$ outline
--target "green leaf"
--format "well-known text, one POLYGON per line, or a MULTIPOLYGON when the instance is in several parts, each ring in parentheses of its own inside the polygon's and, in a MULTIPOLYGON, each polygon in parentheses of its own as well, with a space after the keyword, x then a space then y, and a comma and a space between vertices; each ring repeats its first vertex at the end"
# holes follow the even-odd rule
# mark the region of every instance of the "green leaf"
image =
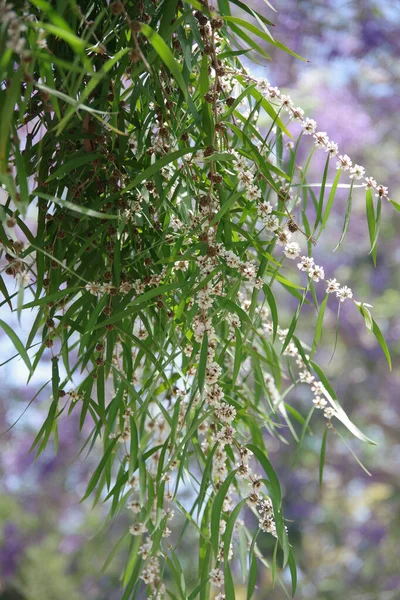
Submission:
POLYGON ((153 175, 159 171, 165 166, 178 159, 186 155, 193 154, 199 149, 196 146, 191 148, 186 148, 178 150, 166 155, 159 159, 149 167, 142 172, 133 179, 126 187, 121 190, 122 195, 123 194, 134 188, 138 186, 138 184, 145 180, 150 179, 153 175))
POLYGON ((60 167, 47 178, 46 182, 56 179, 61 179, 65 175, 71 171, 89 163, 91 163, 104 157, 104 155, 96 153, 85 153, 84 155, 78 156, 71 160, 67 162, 60 167))
POLYGON ((328 171, 330 160, 329 154, 326 160, 320 191, 320 194, 315 222, 314 227, 314 231, 315 231, 322 218, 323 208, 323 203, 324 199, 326 182, 328 171))
POLYGON ((233 470, 226 478, 219 489, 215 497, 212 505, 211 516, 210 528, 211 532, 211 542, 213 549, 215 557, 216 557, 218 553, 219 543, 219 527, 222 511, 223 503, 228 492, 231 483, 236 474, 237 470, 233 470))
POLYGON ((205 333, 202 342, 198 371, 198 383, 200 392, 203 392, 207 365, 208 349, 208 336, 206 331, 205 333))
POLYGON ((114 438, 108 445, 108 446, 105 450, 104 454, 98 466, 92 476, 87 487, 85 494, 81 500, 82 503, 91 493, 95 487, 99 480, 101 475, 103 472, 113 450, 118 440, 114 438))
POLYGON ((25 348, 23 344, 17 335, 11 327, 6 323, 2 320, 0 320, 0 326, 6 334, 10 339, 18 352, 19 355, 22 359, 31 373, 32 367, 29 357, 25 348))
POLYGON ((318 317, 312 346, 311 355, 313 355, 320 341, 322 336, 323 326, 323 321, 326 307, 329 295, 326 293, 319 307, 318 317))
POLYGON ((223 16, 222 18, 229 23, 233 23, 239 26, 243 27, 247 29, 252 33, 275 47, 280 49, 301 60, 306 61, 306 59, 295 53, 288 48, 283 44, 277 41, 269 34, 264 31, 259 30, 257 27, 247 21, 237 17, 227 16, 223 16))
POLYGON ((310 364, 323 384, 326 390, 324 394, 327 399, 335 410, 335 415, 353 435, 362 441, 376 446, 376 443, 361 432, 358 428, 349 418, 339 403, 335 393, 327 378, 320 367, 314 362, 310 360, 310 364))
POLYGON ((263 286, 263 290, 265 294, 271 311, 271 315, 273 324, 273 342, 275 342, 279 322, 278 315, 277 307, 274 296, 271 289, 268 285, 264 283, 263 286))
POLYGON ((367 188, 366 193, 366 209, 367 219, 369 234, 371 245, 370 254, 372 254, 372 257, 375 268, 376 266, 377 247, 377 243, 379 232, 380 221, 381 211, 381 198, 378 198, 376 215, 375 212, 373 198, 372 194, 371 189, 367 188))
POLYGON ((277 476, 270 462, 262 450, 253 444, 246 444, 247 448, 252 452, 263 468, 269 480, 269 493, 273 505, 277 534, 283 553, 283 567, 285 567, 288 561, 290 549, 282 514, 282 498, 280 484, 277 476))
POLYGON ((334 249, 333 251, 336 251, 340 246, 346 234, 348 227, 350 219, 352 206, 352 197, 354 181, 352 180, 350 187, 346 211, 344 224, 341 236, 339 241, 337 245, 334 249))
POLYGON ((235 352, 233 372, 232 379, 232 386, 234 386, 239 373, 240 369, 242 365, 242 347, 243 343, 239 328, 235 328, 235 352))
POLYGON ((390 371, 392 369, 392 365, 390 353, 385 339, 379 327, 374 319, 373 319, 371 314, 367 307, 362 303, 355 301, 357 308, 364 318, 367 328, 374 334, 382 349, 384 353, 388 363, 390 371))
POLYGON ((319 465, 319 485, 321 489, 322 487, 324 466, 325 462, 326 448, 327 441, 328 427, 326 427, 324 433, 322 440, 321 447, 319 465))
POLYGON ((141 33, 148 39, 159 56, 164 63, 171 72, 182 91, 186 100, 188 97, 188 90, 182 75, 182 69, 181 67, 174 58, 172 53, 169 47, 158 33, 153 30, 149 25, 141 23, 141 33))
POLYGON ((44 193, 35 191, 34 195, 52 202, 60 206, 68 209, 80 214, 87 216, 94 217, 102 219, 119 219, 118 215, 112 215, 105 213, 100 212, 87 207, 70 202, 44 193))

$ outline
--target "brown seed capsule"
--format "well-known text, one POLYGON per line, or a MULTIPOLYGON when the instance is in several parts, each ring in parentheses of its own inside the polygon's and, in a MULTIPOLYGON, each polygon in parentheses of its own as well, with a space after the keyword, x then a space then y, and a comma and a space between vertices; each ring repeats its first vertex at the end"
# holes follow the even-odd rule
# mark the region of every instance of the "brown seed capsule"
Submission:
POLYGON ((60 239, 64 239, 66 235, 65 231, 61 229, 57 231, 57 237, 60 239))
POLYGON ((105 315, 110 316, 112 313, 112 307, 108 306, 106 306, 105 308, 104 306, 103 312, 105 315))
POLYGON ((63 390, 59 390, 58 394, 59 398, 63 398, 66 394, 67 393, 63 390))
POLYGON ((219 29, 223 27, 224 23, 222 19, 218 17, 214 19, 212 19, 211 24, 212 29, 219 29))
POLYGON ((141 60, 141 56, 139 51, 135 49, 132 49, 129 54, 129 57, 132 63, 135 64, 141 60))
POLYGON ((100 352, 104 351, 104 345, 101 343, 97 343, 96 345, 96 349, 99 353, 100 352))
POLYGON ((232 97, 228 97, 230 98, 227 98, 225 102, 226 102, 226 104, 230 107, 234 104, 235 100, 236 99, 232 97))
POLYGON ((206 147, 204 151, 204 157, 207 157, 213 154, 215 150, 214 148, 215 147, 211 145, 207 147, 206 147))
POLYGON ((110 7, 111 13, 115 16, 122 14, 124 10, 124 7, 121 1, 119 0, 117 0, 111 4, 110 7))
POLYGON ((109 324, 105 326, 106 330, 108 331, 112 331, 114 329, 114 325, 113 324, 109 324))
POLYGON ((104 365, 104 361, 103 358, 100 357, 96 359, 96 363, 98 366, 102 366, 104 365))
POLYGON ((53 319, 50 318, 46 320, 46 323, 47 327, 53 328, 55 327, 55 323, 53 319))
POLYGON ((209 44, 205 44, 203 50, 204 54, 211 56, 213 52, 212 46, 209 44))
POLYGON ((48 338, 45 342, 45 346, 48 348, 52 347, 54 343, 52 339, 48 338))
POLYGON ((287 224, 289 231, 293 233, 297 231, 298 230, 298 226, 294 220, 290 219, 287 224))
POLYGON ((207 92, 204 96, 204 100, 209 103, 213 103, 215 97, 213 93, 209 92, 207 92))
POLYGON ((108 271, 104 273, 104 279, 108 281, 112 279, 112 273, 109 271, 108 271))
POLYGON ((141 23, 138 21, 132 21, 130 24, 130 29, 133 33, 137 33, 141 31, 141 23))
POLYGON ((185 142, 188 141, 189 137, 189 136, 185 131, 181 136, 181 140, 185 142))

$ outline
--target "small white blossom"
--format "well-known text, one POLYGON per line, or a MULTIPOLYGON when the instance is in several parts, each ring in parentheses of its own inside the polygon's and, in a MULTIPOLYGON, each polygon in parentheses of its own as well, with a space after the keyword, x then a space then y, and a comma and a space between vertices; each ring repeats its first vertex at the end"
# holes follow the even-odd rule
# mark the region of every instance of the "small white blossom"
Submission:
POLYGON ((223 587, 224 583, 224 574, 222 570, 218 569, 213 569, 210 573, 210 580, 211 584, 217 587, 223 587))
POLYGON ((318 148, 325 148, 329 142, 329 138, 326 132, 317 132, 314 134, 315 146, 318 148))
POLYGON ((346 286, 341 287, 336 293, 336 295, 340 300, 341 303, 347 299, 351 299, 353 296, 352 290, 348 287, 346 286))
POLYGON ((297 268, 301 271, 307 271, 314 266, 314 259, 310 257, 302 256, 301 258, 301 262, 297 263, 297 268))
POLYGON ((329 293, 335 293, 339 290, 340 286, 340 283, 334 278, 332 279, 328 279, 327 281, 327 285, 326 292, 329 293))
POLYGON ((291 242, 285 246, 284 251, 285 256, 290 259, 295 259, 299 256, 301 252, 301 248, 297 242, 291 242))
POLYGON ((302 125, 304 132, 305 135, 311 135, 315 133, 317 126, 317 125, 316 121, 307 117, 303 122, 302 125))
POLYGON ((338 170, 339 169, 340 169, 344 171, 348 171, 352 166, 352 162, 350 158, 347 154, 344 155, 339 155, 336 165, 338 170))
POLYGON ((320 278, 321 279, 323 280, 325 276, 323 267, 317 265, 313 265, 315 266, 310 267, 307 272, 310 278, 312 278, 315 282, 319 282, 320 278))
POLYGON ((363 178, 365 173, 365 168, 357 164, 354 165, 354 166, 350 168, 350 173, 349 177, 352 179, 359 180, 363 178))
POLYGON ((327 400, 320 396, 316 396, 313 398, 313 402, 318 409, 323 409, 327 404, 327 400))

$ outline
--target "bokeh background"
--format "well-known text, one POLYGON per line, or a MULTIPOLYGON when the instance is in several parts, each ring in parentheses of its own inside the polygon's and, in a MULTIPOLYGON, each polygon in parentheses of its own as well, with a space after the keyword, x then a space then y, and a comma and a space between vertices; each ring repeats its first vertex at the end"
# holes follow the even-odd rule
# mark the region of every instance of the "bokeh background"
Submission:
MULTIPOLYGON (((343 226, 346 194, 339 193, 327 235, 321 237, 315 255, 331 274, 352 287, 357 299, 373 304, 373 314, 385 334, 394 359, 391 374, 375 338, 368 333, 353 303, 343 307, 336 351, 331 361, 335 340, 335 302, 327 312, 323 346, 317 358, 334 385, 347 412, 366 434, 377 442, 377 447, 367 446, 345 435, 346 443, 329 431, 323 489, 319 489, 318 474, 319 455, 324 428, 323 419, 315 418, 294 466, 295 445, 267 440, 272 461, 283 485, 285 513, 299 568, 298 600, 398 600, 400 596, 400 368, 400 246, 399 242, 400 216, 388 202, 384 204, 376 270, 368 253, 369 247, 363 190, 355 190, 353 214, 344 244, 333 254, 343 226), (367 466, 370 476, 359 466, 351 451, 367 466)), ((48 364, 28 385, 19 361, 11 361, 1 367, 0 408, 0 464, 3 490, 0 499, 0 600, 71 600, 80 599, 115 600, 120 597, 119 573, 126 555, 122 548, 102 574, 102 568, 111 549, 127 527, 129 517, 123 515, 111 524, 105 521, 106 509, 100 505, 93 510, 89 502, 78 504, 99 457, 79 452, 90 429, 79 433, 79 414, 61 418, 58 454, 50 447, 35 461, 29 449, 48 409, 48 392, 43 389, 27 410, 28 404, 47 379, 48 364)), ((274 14, 262 0, 251 0, 249 4, 275 22, 274 36, 311 62, 306 63, 268 47, 272 60, 265 66, 254 64, 250 68, 290 94, 335 142, 380 182, 390 187, 390 198, 400 201, 400 143, 400 3, 392 0, 298 0, 278 0, 274 14)), ((272 590, 269 571, 265 569, 258 583, 258 599, 279 600, 287 597, 279 584, 272 590)), ((303 310, 299 333, 307 340, 316 318, 312 310, 303 310)), ((24 317, 20 326, 3 305, 1 318, 14 325, 24 338, 29 330, 29 317, 24 317)), ((321 181, 325 157, 313 161, 309 180, 321 181)), ((308 413, 310 399, 299 392, 291 399, 302 414, 308 413)), ((5 361, 15 352, 2 333, 0 360, 5 361)), ((263 536, 264 551, 272 553, 272 541, 263 536)), ((237 599, 245 599, 245 587, 238 584, 237 599)))

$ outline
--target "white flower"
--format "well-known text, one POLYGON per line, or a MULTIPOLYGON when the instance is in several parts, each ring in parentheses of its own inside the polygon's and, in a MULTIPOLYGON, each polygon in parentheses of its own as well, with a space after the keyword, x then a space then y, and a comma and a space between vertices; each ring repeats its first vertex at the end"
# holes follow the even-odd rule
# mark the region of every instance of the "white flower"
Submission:
POLYGON ((221 444, 226 445, 232 444, 234 440, 234 435, 236 431, 234 428, 229 425, 228 425, 220 429, 222 430, 218 432, 217 437, 218 440, 221 444))
POLYGON ((220 593, 216 596, 215 600, 225 600, 226 598, 225 594, 224 593, 220 593))
POLYGON ((309 371, 303 371, 299 373, 300 381, 305 383, 310 384, 313 382, 314 378, 309 371))
POLYGON ((348 171, 352 166, 352 162, 350 158, 347 154, 343 155, 339 155, 336 165, 337 165, 337 169, 341 169, 344 171, 348 171))
POLYGON ((143 524, 137 523, 129 527, 129 532, 134 536, 138 536, 142 534, 143 533, 147 532, 147 531, 146 527, 143 524))
POLYGON ((295 259, 299 256, 301 252, 301 248, 297 242, 291 242, 285 246, 284 251, 285 256, 290 259, 295 259))
POLYGON ((329 419, 333 416, 334 416, 335 413, 333 409, 334 408, 328 407, 324 409, 324 417, 328 419, 329 419))
POLYGON ((256 86, 258 90, 262 93, 266 93, 271 84, 270 83, 266 78, 259 78, 256 83, 256 86))
POLYGON ((261 198, 262 194, 260 189, 255 185, 251 185, 246 188, 245 193, 246 198, 250 201, 255 201, 261 198))
POLYGON ((281 105, 285 107, 285 108, 289 110, 293 105, 293 101, 291 99, 289 95, 281 95, 280 101, 281 99, 281 105))
POLYGON ((263 222, 267 230, 272 232, 279 228, 279 221, 277 217, 273 215, 268 215, 264 220, 263 222))
POLYGON ((224 583, 224 574, 222 570, 218 569, 214 569, 209 573, 210 577, 210 580, 211 584, 217 587, 223 587, 224 583))
POLYGON ((278 240, 277 238, 277 243, 284 246, 288 244, 293 234, 289 231, 290 230, 286 228, 282 230, 277 234, 278 240))
POLYGON ((271 99, 275 98, 279 98, 281 95, 281 93, 278 87, 276 87, 270 86, 268 89, 268 94, 271 99))
POLYGON ((303 122, 302 125, 304 132, 305 135, 311 135, 315 133, 317 126, 317 125, 316 121, 307 117, 303 122))
POLYGON ((354 165, 354 166, 350 168, 350 173, 349 178, 358 180, 363 178, 365 173, 365 168, 357 164, 354 165))
MULTIPOLYGON (((292 116, 294 119, 302 121, 304 117, 304 110, 299 107, 295 107, 297 108, 292 108, 292 116)), ((316 122, 315 125, 316 127, 316 122)))
POLYGON ((319 131, 321 132, 317 132, 314 134, 315 146, 318 148, 325 148, 329 142, 329 138, 326 132, 325 132, 319 131))
POLYGON ((336 295, 340 300, 340 302, 342 302, 348 298, 351 299, 353 296, 352 290, 348 287, 346 286, 341 287, 336 293, 336 295))
POLYGON ((327 404, 327 400, 326 400, 320 396, 316 396, 313 398, 313 402, 318 409, 323 409, 327 404))
POLYGON ((90 283, 86 284, 85 289, 91 293, 91 294, 95 295, 99 294, 100 290, 101 290, 101 286, 99 283, 93 282, 88 282, 90 283))
POLYGON ((323 267, 317 265, 313 265, 315 266, 310 267, 307 272, 310 278, 312 278, 315 282, 319 282, 320 278, 321 279, 323 280, 325 276, 323 267))
POLYGON ((301 262, 297 263, 297 268, 301 271, 307 271, 314 266, 314 259, 310 257, 302 256, 301 258, 301 262))
POLYGON ((316 396, 319 395, 324 394, 326 391, 324 386, 321 381, 316 381, 312 383, 311 390, 316 396))
POLYGON ((330 141, 326 146, 325 151, 328 152, 330 158, 336 157, 338 153, 338 144, 334 142, 330 141))
POLYGON ((362 185, 369 188, 375 188, 377 187, 377 183, 375 179, 371 177, 367 177, 362 185))
POLYGON ((388 187, 387 187, 380 185, 379 185, 377 189, 377 191, 378 193, 374 195, 377 197, 385 198, 389 200, 388 193, 388 187))
POLYGON ((273 209, 272 204, 269 202, 261 202, 263 203, 259 203, 258 208, 259 213, 261 216, 265 216, 270 215, 273 209))
POLYGON ((332 279, 328 279, 327 281, 327 285, 326 292, 329 293, 334 293, 338 291, 340 287, 340 283, 334 278, 332 279))

